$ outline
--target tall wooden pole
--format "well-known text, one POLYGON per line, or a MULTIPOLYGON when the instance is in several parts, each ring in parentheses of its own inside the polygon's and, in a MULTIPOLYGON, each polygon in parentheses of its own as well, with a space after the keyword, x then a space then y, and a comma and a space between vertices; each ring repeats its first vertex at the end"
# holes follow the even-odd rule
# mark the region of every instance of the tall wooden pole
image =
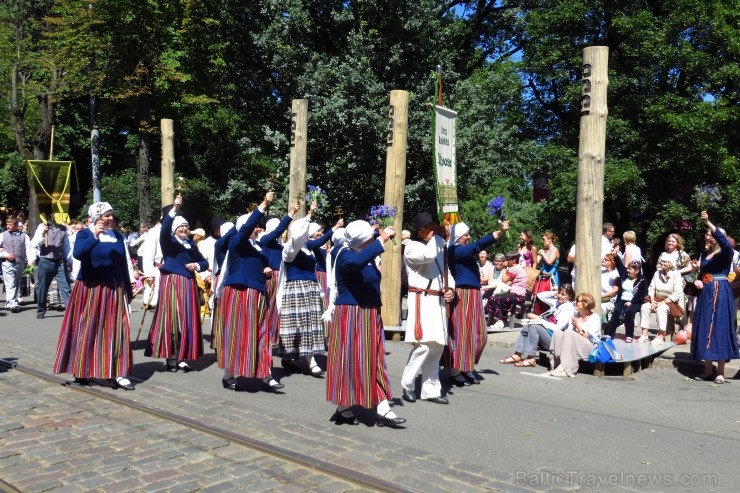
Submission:
POLYGON ((596 301, 596 311, 600 313, 600 284, 601 242, 603 211, 605 149, 606 138, 608 69, 608 47, 596 46, 583 49, 583 63, 579 150, 577 200, 576 219, 576 291, 592 293, 596 301))
MULTIPOLYGON (((307 125, 308 103, 307 99, 294 99, 292 103, 291 134, 290 139, 291 150, 290 155, 290 173, 289 196, 289 207, 298 201, 305 206, 306 183, 307 139, 307 125)), ((296 219, 303 217, 306 211, 305 207, 301 207, 294 217, 296 219)))
POLYGON ((397 233, 396 245, 389 241, 385 243, 385 252, 381 258, 383 273, 381 284, 382 307, 381 314, 385 328, 401 327, 401 300, 400 296, 401 284, 401 269, 405 268, 401 254, 401 233, 403 221, 404 203, 404 193, 406 173, 406 156, 408 125, 408 106, 409 92, 401 90, 392 90, 390 96, 390 101, 388 122, 386 169, 384 204, 397 208, 394 225, 397 233))
POLYGON ((161 119, 162 146, 161 169, 161 201, 162 207, 174 203, 174 176, 175 168, 174 145, 174 137, 173 120, 169 119, 161 119))

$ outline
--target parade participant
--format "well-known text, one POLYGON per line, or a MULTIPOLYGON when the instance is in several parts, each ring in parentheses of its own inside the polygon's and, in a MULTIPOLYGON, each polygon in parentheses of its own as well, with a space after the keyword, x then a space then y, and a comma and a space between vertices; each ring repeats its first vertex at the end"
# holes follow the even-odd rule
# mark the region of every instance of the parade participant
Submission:
POLYGON ((449 269, 455 281, 455 300, 451 305, 452 309, 448 337, 449 360, 446 365, 449 369, 452 382, 458 386, 481 383, 474 373, 474 367, 478 362, 487 341, 487 330, 483 310, 480 278, 477 257, 480 252, 496 243, 509 228, 509 221, 502 221, 498 230, 487 235, 475 242, 470 242, 469 227, 463 222, 455 224, 451 227, 448 249, 449 269))
POLYGON ((576 310, 567 329, 553 332, 550 347, 550 375, 558 377, 575 377, 579 368, 578 360, 587 358, 593 346, 593 341, 601 337, 601 318, 599 314, 593 312, 595 305, 595 298, 590 293, 579 293, 576 298, 576 310))
POLYGON ((355 405, 370 409, 377 406, 376 422, 378 426, 397 428, 407 420, 397 416, 390 408, 391 390, 385 361, 384 330, 381 315, 380 273, 373 259, 384 252, 384 243, 395 235, 395 229, 391 227, 380 230, 378 240, 375 239, 373 228, 368 222, 359 220, 350 223, 345 230, 346 244, 331 259, 334 264, 330 271, 330 290, 336 291, 335 306, 329 338, 327 373, 327 400, 338 407, 331 419, 337 424, 359 424, 350 407, 355 405))
POLYGON ((732 268, 733 250, 724 231, 710 222, 707 212, 702 210, 701 219, 708 228, 705 237, 705 251, 698 260, 692 261, 692 269, 699 274, 694 286, 700 291, 696 301, 691 342, 691 357, 696 361, 704 360, 704 372, 695 378, 699 380, 713 380, 717 384, 725 384, 724 370, 726 361, 740 358, 736 329, 736 312, 731 288, 726 276, 732 268), (715 375, 713 365, 713 361, 717 361, 717 370, 715 375))
POLYGON ((325 373, 316 362, 315 355, 325 354, 324 327, 321 317, 324 310, 321 290, 315 272, 316 260, 312 250, 329 241, 335 229, 343 225, 343 219, 339 220, 333 229, 328 230, 322 237, 316 240, 309 240, 309 228, 317 207, 317 203, 311 202, 308 216, 293 222, 290 227, 290 238, 284 246, 282 257, 284 263, 285 281, 278 294, 279 299, 280 335, 276 354, 282 357, 282 366, 288 369, 300 369, 296 360, 305 358, 310 375, 321 379, 325 373))
POLYGON ((143 251, 139 254, 143 264, 141 267, 145 277, 150 282, 145 282, 145 290, 143 294, 145 305, 151 308, 156 306, 158 302, 160 279, 160 267, 163 260, 163 256, 160 241, 162 226, 161 222, 164 217, 168 215, 172 207, 170 204, 161 209, 161 218, 155 225, 148 230, 145 241, 142 246, 143 251))
POLYGON ((80 268, 62 324, 53 369, 54 373, 72 373, 78 383, 85 385, 95 378, 112 380, 114 389, 134 390, 134 386, 126 376, 130 374, 133 366, 132 352, 130 346, 130 323, 128 305, 132 299, 131 282, 132 270, 127 245, 122 235, 114 228, 113 209, 107 202, 98 202, 91 205, 88 211, 91 222, 90 226, 78 232, 73 254, 81 263, 80 268))
POLYGON ((2 259, 2 272, 6 295, 5 300, 5 309, 15 313, 20 312, 22 300, 21 289, 21 283, 26 266, 33 260, 34 254, 30 240, 26 234, 21 231, 17 217, 11 214, 5 221, 6 229, 0 236, 0 259, 2 259))
MULTIPOLYGON (((318 247, 313 248, 312 251, 316 260, 316 273, 317 281, 321 287, 322 297, 325 307, 327 304, 327 294, 328 290, 327 283, 327 248, 331 247, 330 241, 328 241, 318 247)), ((309 240, 316 240, 323 236, 323 227, 317 223, 312 223, 309 227, 309 240)))
POLYGON ((47 297, 52 280, 56 279, 58 288, 65 306, 67 305, 71 294, 69 276, 72 266, 72 257, 67 229, 64 225, 58 225, 51 219, 45 223, 39 224, 30 245, 37 251, 37 282, 36 289, 37 311, 36 319, 44 319, 47 307, 47 297))
POLYGON ((214 295, 211 299, 212 303, 211 334, 210 348, 215 350, 219 367, 223 367, 223 363, 222 359, 223 353, 221 350, 223 338, 223 327, 222 310, 218 309, 219 298, 220 294, 216 288, 222 275, 222 268, 228 251, 229 241, 236 233, 235 225, 231 222, 225 221, 221 223, 219 219, 218 230, 218 239, 214 245, 213 262, 212 283, 214 295))
POLYGON ((144 356, 167 359, 167 369, 173 373, 180 369, 187 372, 192 370, 185 360, 195 360, 203 354, 200 306, 194 272, 207 270, 207 262, 195 245, 188 237, 188 224, 184 217, 176 215, 183 201, 182 195, 178 194, 172 208, 164 218, 159 237, 163 260, 160 270, 159 300, 156 307, 144 356))
POLYGON ((402 376, 403 399, 409 402, 416 402, 415 383, 417 374, 421 371, 422 386, 420 398, 429 402, 441 404, 449 404, 448 398, 441 396, 441 384, 439 378, 439 362, 447 341, 448 318, 446 305, 454 300, 454 278, 450 275, 445 276, 445 239, 438 233, 445 234, 444 228, 440 229, 438 221, 429 212, 422 212, 413 219, 414 231, 413 240, 405 246, 404 259, 408 275, 409 290, 406 340, 414 343, 402 376))
POLYGON ((224 369, 223 387, 232 390, 239 390, 236 377, 257 378, 262 379, 263 389, 272 392, 285 387, 271 377, 271 347, 268 327, 263 323, 267 291, 265 278, 272 275, 267 259, 253 240, 264 213, 274 200, 274 192, 268 191, 261 204, 250 213, 240 217, 236 224, 236 233, 229 239, 228 252, 222 267, 223 271, 217 287, 219 293, 218 318, 223 322, 223 339, 221 347, 222 356, 219 360, 219 367, 224 369))
POLYGON ((272 218, 267 221, 264 234, 260 237, 259 241, 262 248, 262 252, 268 259, 268 265, 272 269, 272 273, 270 277, 267 281, 267 297, 264 321, 269 330, 271 344, 277 344, 279 340, 280 317, 278 312, 276 299, 278 284, 278 278, 282 261, 282 253, 283 247, 280 238, 287 229, 293 219, 294 215, 300 210, 300 206, 297 202, 282 219, 272 218))

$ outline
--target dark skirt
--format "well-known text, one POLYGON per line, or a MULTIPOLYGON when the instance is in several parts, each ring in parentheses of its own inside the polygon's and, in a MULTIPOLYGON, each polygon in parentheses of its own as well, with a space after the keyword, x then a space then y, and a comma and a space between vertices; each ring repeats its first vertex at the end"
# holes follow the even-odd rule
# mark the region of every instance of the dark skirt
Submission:
POLYGON ((92 378, 109 379, 130 374, 133 362, 132 353, 130 346, 130 322, 125 284, 120 283, 79 280, 73 286, 70 300, 62 323, 53 371, 57 373, 69 373, 79 378, 92 378))
POLYGON ((691 357, 695 360, 716 361, 740 358, 736 329, 736 312, 730 283, 725 280, 720 280, 706 283, 697 298, 693 321, 691 345, 691 357))

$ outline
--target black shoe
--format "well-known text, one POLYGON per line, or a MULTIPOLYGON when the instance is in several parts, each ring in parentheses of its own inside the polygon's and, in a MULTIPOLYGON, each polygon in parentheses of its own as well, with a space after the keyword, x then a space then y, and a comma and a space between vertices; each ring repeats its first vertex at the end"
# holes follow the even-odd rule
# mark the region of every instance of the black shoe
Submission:
POLYGON ((470 386, 471 385, 469 381, 461 374, 459 374, 453 377, 450 377, 450 382, 458 387, 470 386))
POLYGON ((474 372, 470 371, 472 372, 467 372, 463 374, 466 379, 472 384, 480 384, 480 380, 477 377, 474 372))
POLYGON ((22 310, 21 309, 19 306, 15 306, 10 309, 10 311, 13 313, 18 313, 22 310))
POLYGON ((404 389, 402 395, 403 400, 412 403, 416 402, 416 398, 413 391, 411 391, 404 389))
POLYGON ((185 373, 192 371, 192 369, 186 362, 182 361, 179 364, 178 362, 177 368, 185 373))
POLYGON ((392 418, 387 417, 384 415, 377 414, 376 418, 376 422, 377 426, 382 427, 388 427, 397 429, 402 427, 400 425, 406 422, 405 418, 398 417, 392 418))
POLYGON ((323 377, 325 373, 318 365, 316 365, 310 368, 310 374, 316 378, 323 378, 323 377))
POLYGON ((263 390, 267 391, 268 392, 277 392, 275 391, 285 388, 284 384, 278 382, 273 379, 271 379, 271 380, 267 382, 263 381, 262 384, 263 390))
POLYGON ((173 366, 172 366, 168 364, 167 367, 167 371, 172 372, 178 372, 179 369, 177 365, 173 366))
POLYGON ((424 399, 422 399, 428 402, 439 404, 449 404, 449 400, 446 397, 440 396, 432 398, 424 399))
POLYGON ((300 368, 294 360, 286 358, 282 358, 281 361, 281 366, 285 369, 291 372, 297 372, 302 370, 300 368))
POLYGON ((359 421, 357 417, 349 411, 344 411, 343 413, 335 412, 333 416, 330 419, 330 421, 334 421, 336 425, 340 425, 344 424, 353 425, 351 426, 359 425, 359 421), (348 412, 351 414, 348 416, 344 415, 344 413, 348 412))
POLYGON ((233 390, 234 391, 238 391, 239 389, 237 382, 235 378, 232 378, 228 379, 222 378, 222 384, 225 389, 233 390))
POLYGON ((77 384, 81 386, 90 386, 90 380, 86 378, 78 378, 76 376, 73 383, 77 384))
POLYGON ((115 378, 113 381, 113 388, 115 389, 119 389, 119 388, 127 391, 131 391, 135 390, 135 389, 134 385, 129 382, 128 384, 123 384, 117 380, 115 378))
POLYGON ((37 313, 36 318, 39 319, 44 319, 44 314, 37 313))

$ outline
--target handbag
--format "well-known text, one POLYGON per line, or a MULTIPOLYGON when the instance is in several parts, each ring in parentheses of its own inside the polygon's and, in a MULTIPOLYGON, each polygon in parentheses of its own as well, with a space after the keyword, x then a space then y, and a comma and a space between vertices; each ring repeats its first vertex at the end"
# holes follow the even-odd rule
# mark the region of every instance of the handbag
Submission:
POLYGON ((604 363, 620 361, 622 357, 617 351, 613 341, 610 336, 601 336, 601 338, 595 342, 587 360, 592 363, 604 363))
POLYGON ((669 313, 672 317, 676 318, 680 318, 684 316, 684 311, 680 305, 676 303, 672 302, 670 302, 669 304, 668 302, 669 313))
POLYGON ((533 290, 536 280, 540 273, 540 270, 535 268, 536 267, 527 266, 525 269, 527 276, 527 291, 530 292, 533 290))
MULTIPOLYGON (((682 275, 683 281, 687 284, 692 283, 695 279, 695 275, 693 271, 682 275)), ((685 267, 687 263, 682 261, 684 257, 681 255, 685 252, 679 250, 678 255, 677 269, 681 269, 685 267)))

